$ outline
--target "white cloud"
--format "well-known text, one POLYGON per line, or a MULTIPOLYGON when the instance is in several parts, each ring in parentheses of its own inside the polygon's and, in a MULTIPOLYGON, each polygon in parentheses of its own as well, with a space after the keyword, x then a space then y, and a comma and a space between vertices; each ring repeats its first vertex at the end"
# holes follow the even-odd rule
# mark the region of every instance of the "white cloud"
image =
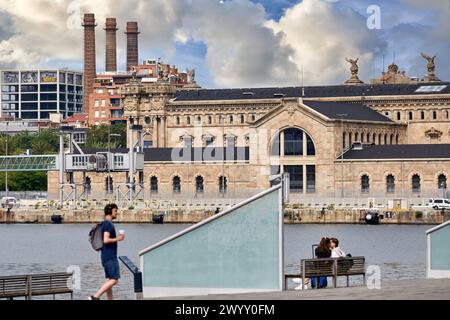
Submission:
POLYGON ((386 47, 386 42, 381 40, 376 30, 369 30, 366 26, 366 18, 352 9, 340 7, 327 1, 306 0, 289 9, 279 22, 272 21, 268 24, 276 31, 284 33, 284 41, 295 50, 295 61, 297 65, 303 66, 305 83, 306 85, 316 84, 341 83, 350 77, 349 67, 344 57, 360 57, 360 78, 368 79, 372 73, 373 55, 374 51, 383 51, 386 47))
MULTIPOLYGON (((438 61, 446 71, 441 73, 443 79, 450 77, 447 61, 442 61, 449 52, 450 13, 447 0, 436 0, 426 8, 420 0, 397 0, 396 6, 402 5, 411 11, 411 17, 422 12, 432 11, 436 18, 431 26, 413 25, 398 25, 388 30, 367 30, 366 17, 362 13, 347 7, 344 1, 334 3, 324 0, 303 0, 286 11, 279 21, 268 21, 264 7, 247 0, 220 1, 201 0, 0 0, 0 21, 2 25, 11 27, 0 30, 0 67, 11 66, 30 67, 58 61, 72 65, 78 61, 81 67, 83 43, 82 29, 68 28, 68 24, 73 23, 73 9, 79 7, 80 13, 95 12, 97 22, 97 68, 102 71, 104 60, 104 35, 103 28, 106 17, 117 17, 119 26, 118 39, 118 51, 119 66, 125 66, 125 39, 124 30, 126 21, 138 21, 140 28, 140 55, 141 59, 155 52, 163 54, 167 62, 175 61, 176 45, 185 45, 191 41, 204 43, 206 48, 205 65, 214 82, 207 85, 227 87, 296 85, 300 84, 300 71, 303 65, 305 85, 341 83, 349 77, 349 65, 345 62, 344 57, 360 57, 360 78, 366 81, 372 76, 374 52, 386 52, 393 49, 392 42, 397 48, 397 56, 405 61, 398 64, 416 74, 423 69, 423 63, 417 55, 419 50, 428 51, 441 57, 438 61)), ((389 2, 382 2, 382 13, 389 8, 389 2)), ((395 16, 389 15, 390 24, 395 25, 395 16)))

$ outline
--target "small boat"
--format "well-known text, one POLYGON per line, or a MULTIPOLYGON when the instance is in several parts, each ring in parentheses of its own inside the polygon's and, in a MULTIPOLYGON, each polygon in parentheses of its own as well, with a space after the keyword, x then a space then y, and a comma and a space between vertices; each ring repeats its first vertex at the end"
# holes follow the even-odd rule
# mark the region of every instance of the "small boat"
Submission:
POLYGON ((153 214, 152 219, 153 224, 163 224, 164 222, 164 214, 153 214))
POLYGON ((61 224, 63 221, 63 217, 62 215, 58 215, 54 214, 56 215, 52 215, 51 220, 53 224, 61 224))
POLYGON ((378 212, 368 212, 365 216, 365 220, 366 224, 373 225, 378 225, 380 221, 380 216, 378 212))

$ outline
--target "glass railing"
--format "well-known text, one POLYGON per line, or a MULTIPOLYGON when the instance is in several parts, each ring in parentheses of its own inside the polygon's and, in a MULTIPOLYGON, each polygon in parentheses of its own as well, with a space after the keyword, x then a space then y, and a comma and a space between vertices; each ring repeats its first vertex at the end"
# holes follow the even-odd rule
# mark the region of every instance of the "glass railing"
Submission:
POLYGON ((143 275, 144 298, 254 292, 281 291, 283 284, 283 235, 282 188, 278 185, 269 190, 259 194, 221 213, 151 247, 142 251, 140 255, 143 275))
POLYGON ((450 245, 449 247, 450 239, 450 221, 445 223, 427 231, 427 278, 450 278, 450 245))

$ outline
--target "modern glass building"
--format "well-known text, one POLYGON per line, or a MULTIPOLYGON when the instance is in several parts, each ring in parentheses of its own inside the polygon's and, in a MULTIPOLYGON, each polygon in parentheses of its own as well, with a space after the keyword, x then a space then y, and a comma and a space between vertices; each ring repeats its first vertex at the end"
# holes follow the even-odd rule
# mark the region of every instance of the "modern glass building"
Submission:
POLYGON ((46 120, 50 119, 50 114, 61 114, 65 118, 82 111, 83 89, 83 73, 67 70, 43 69, 41 70, 5 70, 1 71, 1 79, 0 86, 1 94, 0 98, 1 112, 1 116, 9 116, 20 119, 27 120, 46 120))

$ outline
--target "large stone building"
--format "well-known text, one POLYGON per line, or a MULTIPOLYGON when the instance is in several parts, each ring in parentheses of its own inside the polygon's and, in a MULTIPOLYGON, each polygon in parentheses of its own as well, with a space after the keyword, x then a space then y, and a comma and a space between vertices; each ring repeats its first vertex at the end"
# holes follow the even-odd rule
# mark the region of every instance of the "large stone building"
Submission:
MULTIPOLYGON (((196 89, 179 91, 167 82, 145 83, 133 80, 120 90, 125 116, 130 124, 143 126, 143 140, 153 148, 145 149, 145 171, 136 178, 144 185, 146 199, 158 196, 172 199, 178 197, 213 197, 225 192, 231 197, 243 197, 269 187, 271 175, 283 172, 290 172, 291 189, 298 198, 382 198, 386 199, 440 197, 445 195, 450 172, 450 83, 438 81, 418 81, 414 83, 366 84, 362 83, 332 86, 232 89, 196 89)), ((107 185, 106 174, 88 174, 92 192, 104 193, 107 185)), ((125 173, 113 175, 114 183, 124 183, 127 179, 125 173)), ((54 186, 48 182, 53 192, 54 186)))

